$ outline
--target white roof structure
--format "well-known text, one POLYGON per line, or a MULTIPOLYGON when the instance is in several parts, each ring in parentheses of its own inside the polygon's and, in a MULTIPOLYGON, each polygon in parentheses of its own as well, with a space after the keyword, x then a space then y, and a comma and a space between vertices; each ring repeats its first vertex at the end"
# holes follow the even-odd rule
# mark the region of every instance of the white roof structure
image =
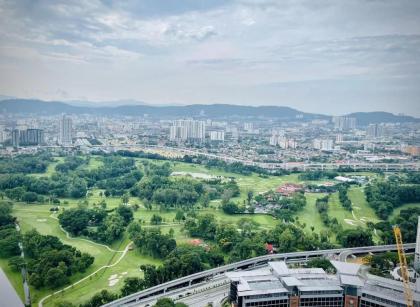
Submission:
POLYGON ((354 275, 358 275, 359 271, 360 271, 361 265, 359 264, 350 263, 338 261, 330 261, 332 265, 336 268, 338 274, 354 275))
POLYGON ((290 275, 289 269, 284 261, 280 261, 276 262, 268 262, 268 264, 271 269, 275 275, 280 276, 285 276, 290 275))

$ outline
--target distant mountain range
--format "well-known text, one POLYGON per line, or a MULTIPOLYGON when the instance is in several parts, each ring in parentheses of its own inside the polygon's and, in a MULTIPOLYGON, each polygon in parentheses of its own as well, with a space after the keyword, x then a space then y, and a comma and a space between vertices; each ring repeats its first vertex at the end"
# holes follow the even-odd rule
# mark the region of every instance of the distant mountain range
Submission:
MULTIPOLYGON (((146 114, 151 117, 168 118, 193 117, 203 117, 224 119, 231 118, 265 118, 287 120, 297 120, 330 119, 332 116, 302 112, 289 107, 275 106, 244 106, 224 104, 200 105, 155 106, 144 104, 135 104, 132 100, 130 105, 108 106, 93 106, 88 103, 77 103, 77 105, 61 102, 49 102, 40 100, 28 99, 7 99, 0 101, 0 112, 4 113, 19 114, 27 114, 50 115, 66 113, 67 114, 86 114, 105 115, 142 116, 146 114)), ((356 118, 359 124, 364 125, 371 123, 395 123, 420 122, 420 118, 402 115, 395 115, 391 113, 383 112, 360 112, 347 115, 356 118)))

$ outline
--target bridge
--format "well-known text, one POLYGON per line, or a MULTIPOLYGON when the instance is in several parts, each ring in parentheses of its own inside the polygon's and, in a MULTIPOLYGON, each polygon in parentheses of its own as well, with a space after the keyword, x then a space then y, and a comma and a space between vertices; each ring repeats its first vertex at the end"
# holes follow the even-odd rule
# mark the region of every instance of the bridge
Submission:
MULTIPOLYGON (((176 279, 138 292, 104 305, 104 307, 127 307, 145 304, 145 301, 150 301, 154 297, 169 295, 181 289, 187 289, 206 281, 219 277, 229 271, 252 268, 264 265, 271 261, 280 261, 305 263, 312 258, 334 255, 357 255, 371 253, 377 253, 389 251, 394 251, 397 249, 396 245, 381 245, 379 246, 374 246, 350 248, 345 248, 325 250, 309 251, 274 254, 266 255, 253 258, 222 266, 176 279)), ((415 247, 415 243, 404 244, 404 249, 408 251, 414 251, 415 247)))

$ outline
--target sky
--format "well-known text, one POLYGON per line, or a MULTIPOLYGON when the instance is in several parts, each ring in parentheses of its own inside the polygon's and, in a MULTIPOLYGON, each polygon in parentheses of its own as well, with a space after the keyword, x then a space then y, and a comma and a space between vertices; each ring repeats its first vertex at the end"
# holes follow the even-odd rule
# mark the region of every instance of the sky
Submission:
POLYGON ((325 0, 155 0, 62 0, 0 0, 0 94, 17 97, 67 101, 73 100, 106 101, 132 99, 154 104, 195 104, 226 103, 248 105, 267 105, 290 106, 303 111, 330 114, 343 114, 359 111, 385 111, 420 116, 420 0, 349 0, 345 1, 325 0))

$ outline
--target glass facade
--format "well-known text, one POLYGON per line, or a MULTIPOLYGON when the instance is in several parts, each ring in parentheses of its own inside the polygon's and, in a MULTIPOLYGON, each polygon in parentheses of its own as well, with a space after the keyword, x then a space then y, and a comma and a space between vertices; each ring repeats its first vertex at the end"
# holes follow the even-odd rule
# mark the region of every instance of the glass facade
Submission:
POLYGON ((314 297, 310 298, 300 298, 300 302, 299 306, 309 306, 328 307, 339 307, 343 306, 343 298, 341 297, 314 297))
POLYGON ((288 299, 284 299, 282 300, 273 300, 267 301, 253 302, 249 302, 244 305, 247 307, 288 307, 289 305, 289 301, 288 299))

